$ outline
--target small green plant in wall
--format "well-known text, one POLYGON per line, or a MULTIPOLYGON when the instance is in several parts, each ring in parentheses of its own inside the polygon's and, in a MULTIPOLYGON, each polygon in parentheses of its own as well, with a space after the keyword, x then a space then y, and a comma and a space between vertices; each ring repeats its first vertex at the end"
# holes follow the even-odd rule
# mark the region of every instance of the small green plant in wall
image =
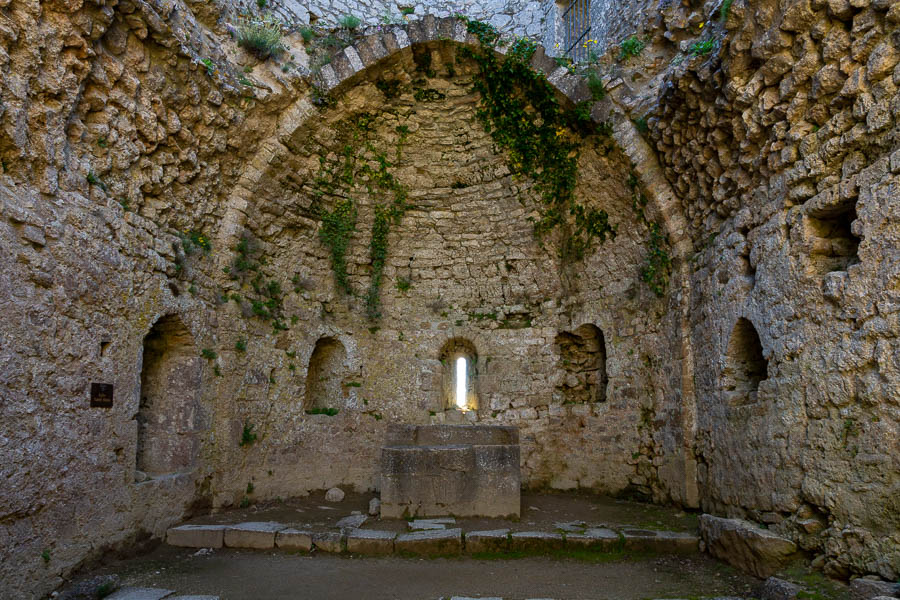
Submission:
POLYGON ((213 360, 217 358, 217 354, 214 350, 207 348, 203 348, 201 351, 201 356, 208 360, 213 360))
POLYGON ((636 35, 631 35, 620 43, 620 60, 626 60, 632 57, 636 57, 640 55, 646 46, 646 43, 636 35))
POLYGON ((240 447, 246 447, 252 445, 257 439, 257 435, 254 431, 254 425, 246 421, 243 426, 241 437, 239 444, 240 447))
POLYGON ((650 237, 648 254, 640 273, 642 279, 650 288, 656 296, 661 297, 665 294, 669 279, 669 272, 671 265, 671 259, 666 249, 667 245, 667 239, 658 223, 650 223, 650 237))
POLYGON ((319 415, 334 416, 338 414, 339 410, 340 409, 334 408, 315 407, 310 409, 305 410, 305 413, 311 415, 319 415))
POLYGON ((246 352, 247 347, 247 343, 245 339, 240 339, 236 341, 235 346, 235 350, 242 353, 246 352))

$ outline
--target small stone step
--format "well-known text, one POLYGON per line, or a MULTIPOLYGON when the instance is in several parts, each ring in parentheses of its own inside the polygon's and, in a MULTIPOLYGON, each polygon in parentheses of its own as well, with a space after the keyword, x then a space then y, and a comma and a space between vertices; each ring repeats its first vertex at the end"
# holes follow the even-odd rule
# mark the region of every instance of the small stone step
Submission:
POLYGON ((699 536, 690 533, 634 529, 625 529, 622 533, 625 539, 625 546, 627 550, 669 553, 686 553, 699 552, 699 536))
POLYGON ((188 524, 171 528, 167 530, 166 540, 169 545, 184 547, 201 548, 222 548, 224 541, 224 531, 227 526, 223 525, 194 525, 188 524))
POLYGON ((462 550, 462 529, 452 529, 436 531, 421 531, 405 533, 398 535, 395 541, 395 547, 398 552, 406 552, 419 555, 453 555, 460 554, 462 550))
POLYGON ((226 547, 235 548, 270 549, 275 546, 275 539, 277 532, 286 528, 283 524, 272 522, 246 522, 225 528, 224 543, 226 547))
POLYGON ((533 531, 529 532, 519 532, 513 533, 510 537, 510 549, 514 551, 535 551, 558 550, 564 548, 564 540, 562 535, 558 533, 533 531))
POLYGON ((613 550, 621 541, 619 534, 612 530, 604 528, 593 528, 585 530, 583 533, 574 533, 566 534, 566 545, 570 547, 598 550, 613 550))
POLYGON ((299 529, 290 528, 277 531, 275 541, 275 545, 280 549, 292 551, 310 551, 313 545, 311 532, 298 530, 299 529))
POLYGON ((483 553, 504 552, 509 550, 509 529, 500 529, 498 530, 478 531, 470 532, 465 535, 465 545, 467 553, 483 553))
POLYGON ((393 553, 394 549, 394 541, 397 534, 393 532, 374 530, 355 529, 347 532, 346 542, 348 552, 368 555, 389 555, 393 553))
POLYGON ((328 532, 326 533, 315 533, 312 537, 312 543, 315 548, 324 552, 335 553, 339 553, 343 552, 344 542, 343 544, 344 537, 343 533, 328 532))
POLYGON ((159 600, 169 597, 176 592, 170 590, 157 588, 137 587, 125 587, 106 597, 109 600, 159 600))

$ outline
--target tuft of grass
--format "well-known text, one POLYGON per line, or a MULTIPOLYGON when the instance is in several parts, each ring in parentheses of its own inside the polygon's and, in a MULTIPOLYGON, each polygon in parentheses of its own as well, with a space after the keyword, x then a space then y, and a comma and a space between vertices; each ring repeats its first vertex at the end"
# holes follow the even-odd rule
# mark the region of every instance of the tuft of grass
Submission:
POLYGON ((201 351, 201 356, 206 359, 213 360, 217 358, 217 354, 214 350, 207 348, 203 348, 201 351))
POLYGON ((335 408, 330 408, 316 407, 311 409, 307 409, 305 412, 310 415, 317 415, 321 414, 329 416, 334 416, 339 413, 339 409, 335 408))
POLYGON ((305 43, 310 43, 315 36, 315 32, 310 26, 305 26, 300 29, 299 32, 302 38, 305 43))
POLYGON ((697 42, 691 45, 688 51, 691 55, 696 56, 704 55, 708 54, 712 51, 715 46, 714 40, 706 40, 697 42))
POLYGON ((45 564, 49 563, 51 559, 50 552, 46 549, 41 552, 41 557, 45 564))
POLYGON ((588 74, 587 84, 594 101, 598 101, 604 98, 607 92, 601 77, 596 71, 591 70, 588 74))
POLYGON ((251 480, 247 485, 246 489, 246 493, 248 496, 253 494, 255 489, 255 487, 251 480))
POLYGON ((240 339, 236 341, 235 345, 235 349, 240 352, 246 352, 247 346, 246 340, 242 339, 240 339))
POLYGON ((400 8, 400 12, 403 16, 407 16, 415 13, 415 8, 411 6, 405 6, 400 8))
POLYGON ((648 132, 649 128, 646 117, 641 117, 633 121, 638 131, 643 134, 648 132))
POLYGON ((235 27, 236 42, 240 46, 261 60, 265 60, 270 57, 279 55, 285 48, 283 41, 282 23, 277 19, 269 15, 258 17, 247 16, 238 18, 235 27))
POLYGON ((249 507, 250 503, 249 497, 245 496, 241 499, 239 506, 241 508, 245 508, 249 507))
POLYGON ((733 0, 724 0, 724 1, 720 8, 720 12, 719 16, 721 22, 725 22, 727 20, 733 0))
POLYGON ((621 42, 620 47, 621 47, 620 60, 638 56, 640 55, 646 46, 645 42, 640 39, 637 35, 632 35, 621 42))
POLYGON ((412 286, 410 279, 402 276, 398 276, 396 282, 396 286, 399 292, 405 292, 409 290, 412 286))
POLYGON ((253 431, 254 427, 253 423, 245 422, 243 428, 240 442, 239 443, 239 447, 249 446, 253 444, 257 439, 257 434, 253 431))
POLYGON ((346 15, 342 16, 338 19, 338 23, 344 28, 348 30, 352 31, 359 27, 362 22, 359 18, 353 15, 346 15))

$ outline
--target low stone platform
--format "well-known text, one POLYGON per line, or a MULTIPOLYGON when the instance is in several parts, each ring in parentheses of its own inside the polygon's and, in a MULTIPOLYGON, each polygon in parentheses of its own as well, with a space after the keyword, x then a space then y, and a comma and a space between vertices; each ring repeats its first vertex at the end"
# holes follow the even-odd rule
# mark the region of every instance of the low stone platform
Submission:
POLYGON ((519 516, 521 508, 520 495, 521 482, 518 428, 512 427, 476 425, 390 425, 388 430, 381 460, 381 516, 387 518, 400 518, 406 516, 438 516, 443 515, 497 517, 519 516))
POLYGON ((170 545, 186 547, 209 548, 281 549, 291 551, 387 555, 449 556, 462 554, 503 553, 542 553, 566 550, 590 550, 600 552, 627 551, 661 553, 699 553, 699 538, 696 534, 653 530, 594 528, 573 526, 561 531, 512 531, 508 529, 465 532, 459 528, 415 530, 401 533, 369 529, 346 529, 330 532, 305 531, 272 522, 248 522, 231 525, 183 525, 168 529, 166 540, 170 545))

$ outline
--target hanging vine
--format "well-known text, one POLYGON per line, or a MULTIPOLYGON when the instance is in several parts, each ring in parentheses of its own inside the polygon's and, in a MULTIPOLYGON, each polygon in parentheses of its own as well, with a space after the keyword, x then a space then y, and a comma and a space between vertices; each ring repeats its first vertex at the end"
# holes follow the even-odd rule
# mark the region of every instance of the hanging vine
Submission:
POLYGON ((595 238, 602 242, 616 235, 615 227, 610 224, 606 211, 578 204, 575 195, 580 136, 595 132, 588 103, 579 104, 574 110, 564 110, 557 100, 553 89, 544 75, 531 67, 530 61, 536 49, 536 43, 526 39, 514 41, 503 59, 497 55, 496 48, 500 42, 500 33, 492 25, 466 19, 468 31, 480 39, 478 48, 463 47, 460 52, 478 65, 479 73, 473 80, 473 88, 481 95, 477 117, 496 145, 507 152, 511 172, 534 179, 542 200, 539 217, 535 223, 535 232, 539 239, 557 227, 564 235, 560 252, 562 258, 581 259, 595 238))

